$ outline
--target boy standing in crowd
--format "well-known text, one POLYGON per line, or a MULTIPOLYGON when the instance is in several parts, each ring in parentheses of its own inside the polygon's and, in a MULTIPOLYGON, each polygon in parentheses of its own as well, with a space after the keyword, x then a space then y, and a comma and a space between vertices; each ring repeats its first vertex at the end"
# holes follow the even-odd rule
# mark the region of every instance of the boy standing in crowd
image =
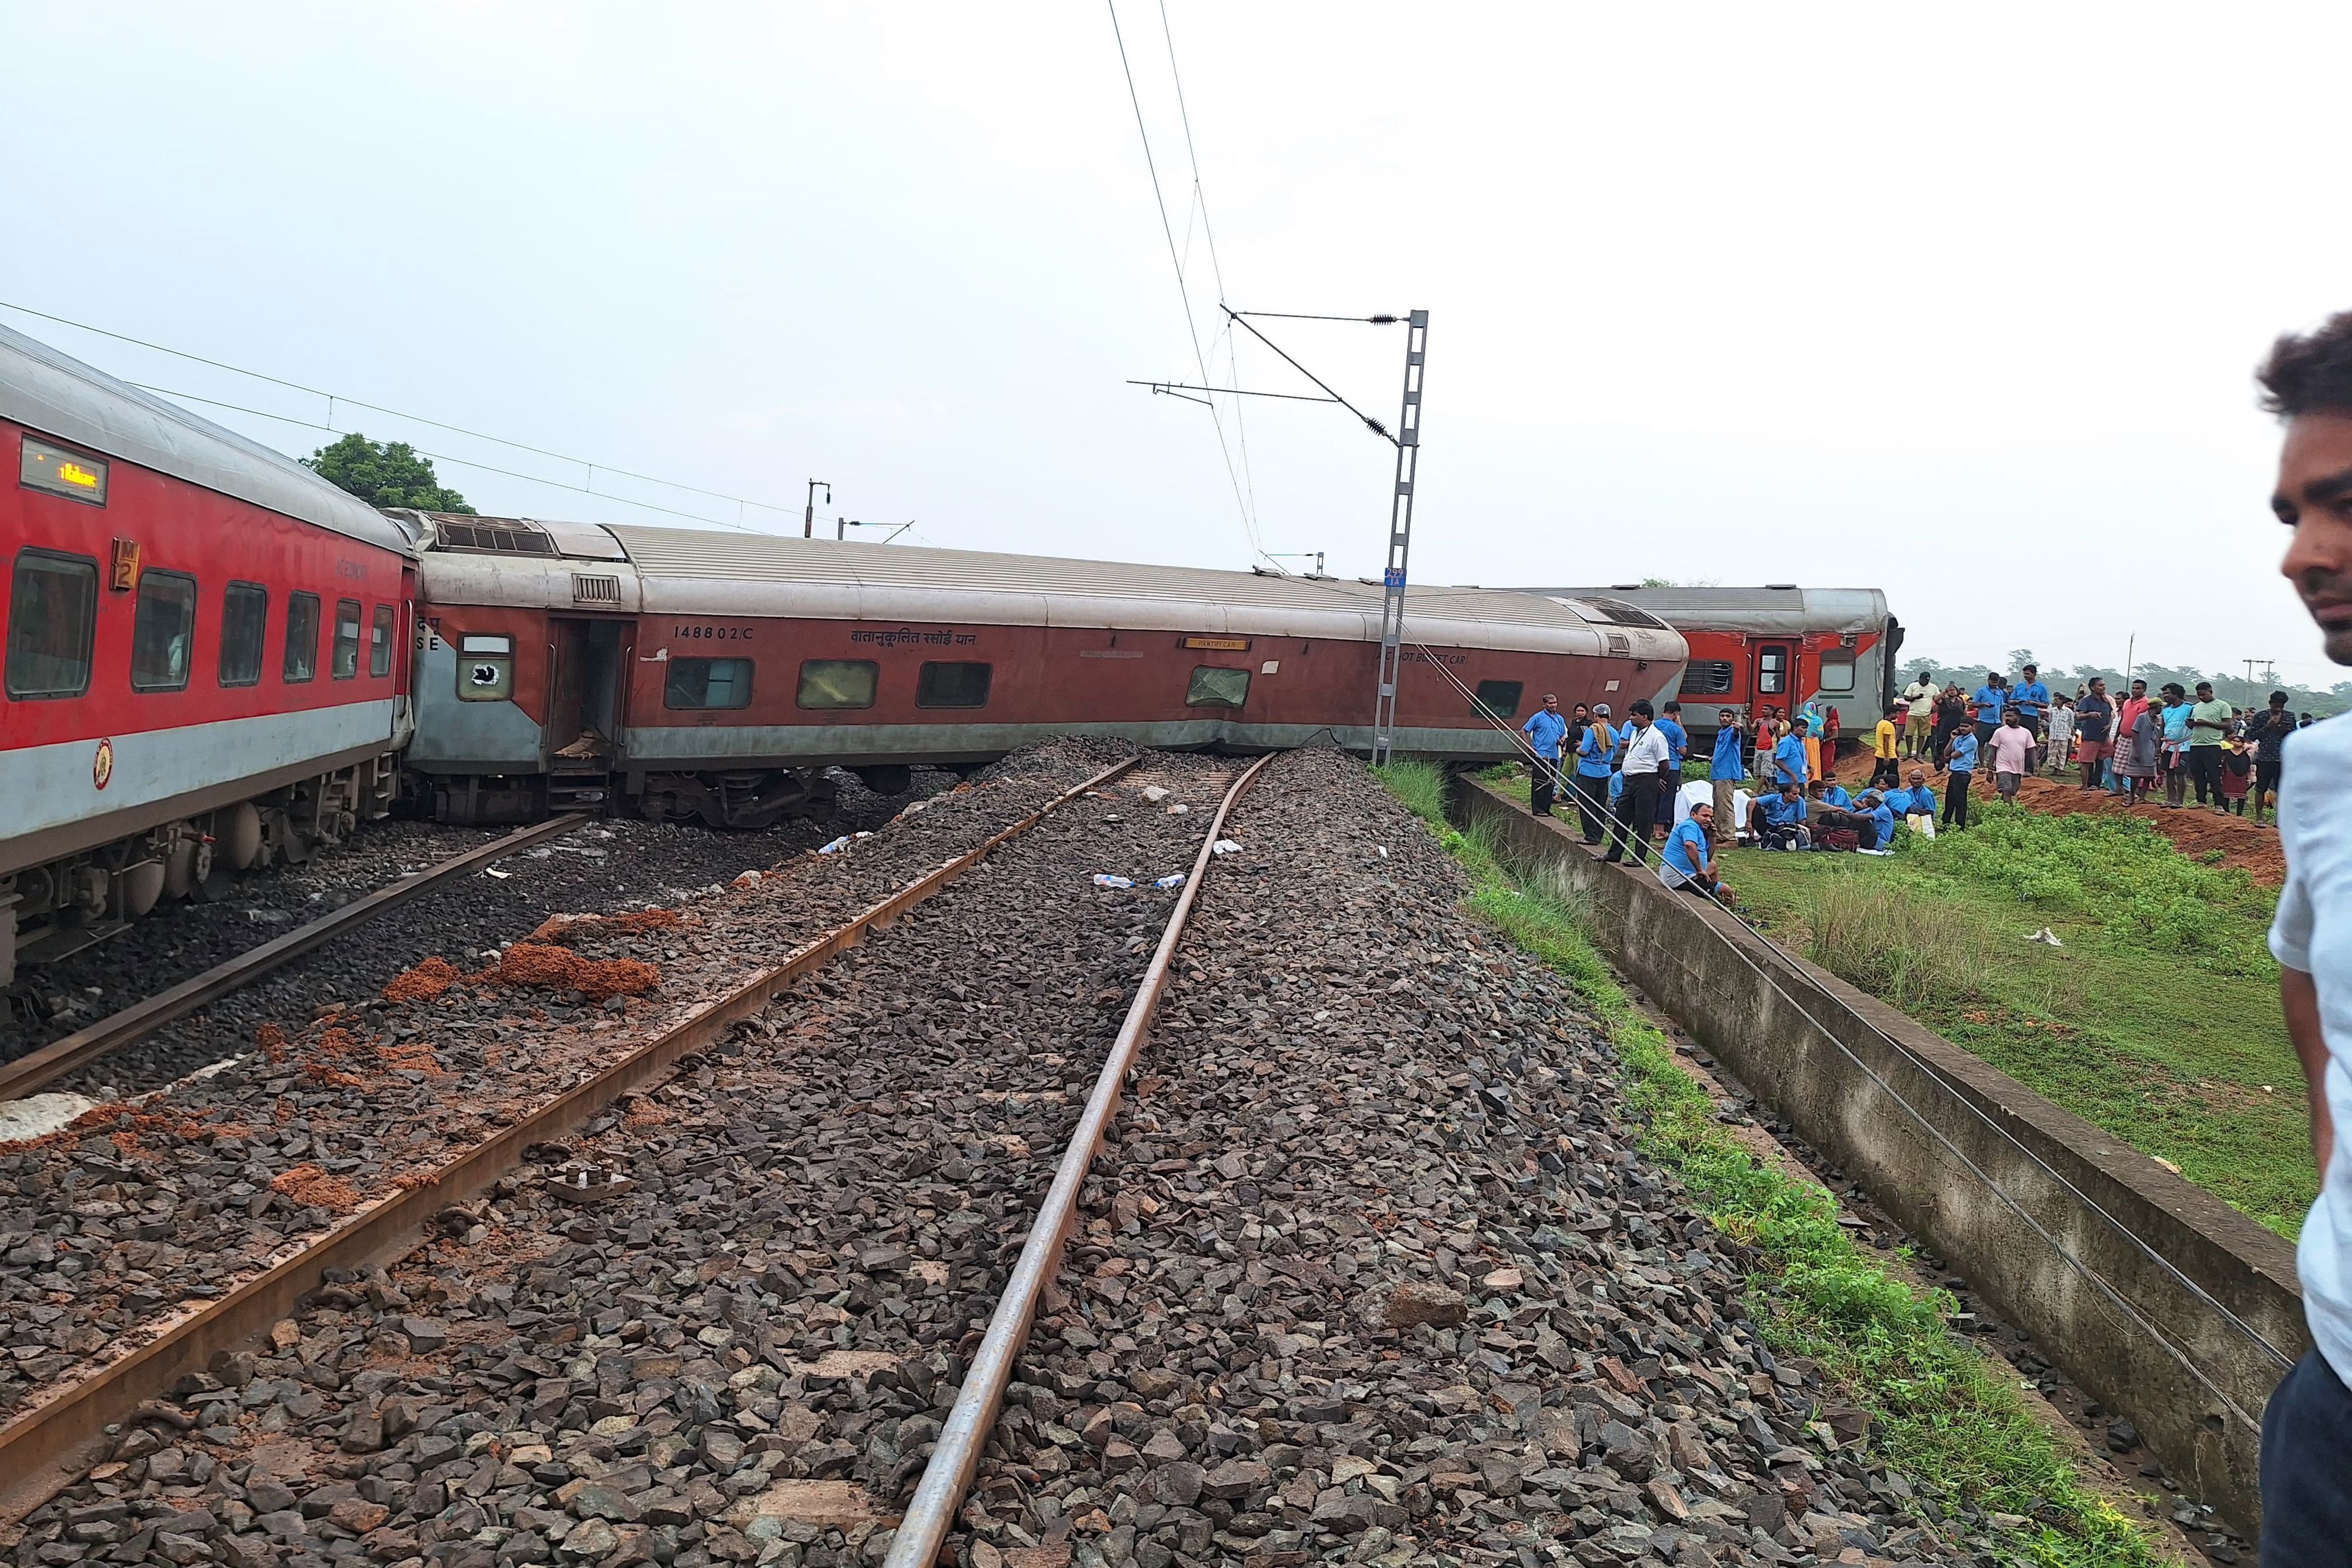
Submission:
POLYGON ((1870 782, 1876 788, 1893 788, 1898 778, 1900 734, 1908 718, 1908 707, 1905 702, 1898 700, 1891 715, 1877 721, 1874 730, 1874 766, 1870 782))
POLYGON ((2289 693, 2275 689, 2269 696, 2267 708, 2250 722, 2247 738, 2253 744, 2252 818, 2257 824, 2264 820, 2265 808, 2275 803, 2274 797, 2280 784, 2284 741, 2296 727, 2294 716, 2287 710, 2289 693))
POLYGON ((2084 696, 2075 705, 2076 735, 2081 764, 2080 789, 2086 791, 2095 789, 2112 746, 2114 706, 2106 693, 2105 677, 2093 677, 2084 696))

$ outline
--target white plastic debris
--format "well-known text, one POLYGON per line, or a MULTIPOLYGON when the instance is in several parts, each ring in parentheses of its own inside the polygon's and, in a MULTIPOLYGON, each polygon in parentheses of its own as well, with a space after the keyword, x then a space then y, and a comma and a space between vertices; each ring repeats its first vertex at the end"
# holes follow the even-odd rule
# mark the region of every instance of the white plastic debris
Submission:
POLYGON ((1220 839, 1212 847, 1213 853, 1219 856, 1240 852, 1243 846, 1229 839, 1220 839))
POLYGON ((2050 927, 2046 926, 2028 936, 2025 939, 2031 942, 2055 947, 2063 947, 2063 943, 2050 927))
POLYGON ((1122 876, 1097 873, 1092 879, 1095 884, 1101 887, 1116 889, 1132 888, 1135 884, 1131 879, 1122 876))
POLYGON ((1140 793, 1147 801, 1155 804, 1166 800, 1171 795, 1172 791, 1164 787, 1154 785, 1147 785, 1141 789, 1140 793))
POLYGON ((1156 879, 1151 885, 1157 889, 1168 890, 1181 886, 1185 880, 1185 873, 1176 873, 1156 879))
POLYGON ((1167 807, 1167 813, 1171 815, 1182 815, 1190 813, 1190 808, 1188 804, 1182 802, 1179 802, 1167 807))
POLYGON ((502 880, 510 877, 511 873, 494 865, 484 867, 484 874, 490 877, 502 880))
POLYGON ((844 835, 818 848, 817 853, 824 854, 835 853, 845 848, 852 841, 852 835, 844 835))
POLYGON ((1380 858, 1388 858, 1388 849, 1384 846, 1376 846, 1376 852, 1380 858))
POLYGON ((79 1117, 95 1107, 97 1102, 79 1094, 64 1092, 37 1094, 18 1101, 0 1103, 0 1145, 40 1137, 68 1126, 79 1117))

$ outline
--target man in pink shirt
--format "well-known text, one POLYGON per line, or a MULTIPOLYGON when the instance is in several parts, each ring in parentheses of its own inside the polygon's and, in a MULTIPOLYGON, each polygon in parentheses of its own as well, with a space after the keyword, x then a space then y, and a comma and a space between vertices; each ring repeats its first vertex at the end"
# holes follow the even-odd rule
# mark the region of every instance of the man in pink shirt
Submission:
POLYGON ((2034 738, 2033 733, 2023 726, 2018 707, 2004 707, 2001 724, 1994 730, 1986 746, 1993 760, 1999 798, 2013 801, 2018 794, 2021 779, 2027 770, 2034 738))

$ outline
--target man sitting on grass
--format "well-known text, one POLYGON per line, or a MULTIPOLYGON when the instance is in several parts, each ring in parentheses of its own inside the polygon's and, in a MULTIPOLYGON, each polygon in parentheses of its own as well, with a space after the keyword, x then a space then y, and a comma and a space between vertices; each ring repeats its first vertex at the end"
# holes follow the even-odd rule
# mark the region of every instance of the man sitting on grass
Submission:
POLYGON ((1828 831, 1839 829, 1854 832, 1859 848, 1876 848, 1874 828, 1866 812, 1859 810, 1843 789, 1816 780, 1809 789, 1807 817, 1817 847, 1822 847, 1822 837, 1828 831))
POLYGON ((1709 832, 1716 818, 1712 803, 1702 803, 1692 808, 1690 814, 1674 827, 1663 849, 1658 873, 1661 882, 1669 889, 1685 891, 1729 903, 1732 890, 1721 883, 1717 865, 1711 852, 1709 832))
POLYGON ((1808 811, 1801 785, 1792 779, 1782 783, 1777 792, 1759 795, 1751 806, 1750 831, 1759 847, 1769 850, 1801 851, 1811 848, 1811 836, 1806 826, 1808 811))

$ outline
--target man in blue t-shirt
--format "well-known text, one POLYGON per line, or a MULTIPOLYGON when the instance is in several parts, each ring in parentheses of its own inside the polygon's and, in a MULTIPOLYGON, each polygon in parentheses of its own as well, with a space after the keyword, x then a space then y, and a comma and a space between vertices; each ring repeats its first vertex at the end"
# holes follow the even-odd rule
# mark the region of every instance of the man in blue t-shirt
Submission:
POLYGON ((1809 721, 1801 716, 1791 720, 1790 733, 1773 747, 1771 782, 1776 785, 1792 783, 1801 792, 1810 779, 1810 765, 1804 743, 1809 721))
POLYGON ((1886 850, 1892 845, 1895 815, 1887 799, 1875 790, 1868 790, 1857 800, 1857 810, 1874 826, 1874 837, 1861 845, 1866 850, 1886 850))
POLYGON ((1530 813, 1544 818, 1552 815, 1559 781, 1561 745, 1568 728, 1567 720, 1560 715, 1557 694, 1546 693, 1538 708, 1521 727, 1536 757, 1530 789, 1530 813))
POLYGON ((1762 849, 1785 851, 1811 849, 1812 841, 1806 826, 1807 810, 1801 784, 1785 780, 1777 792, 1761 795, 1751 806, 1751 830, 1762 849))
POLYGON ((1721 883, 1717 864, 1711 853, 1710 831, 1717 819, 1711 803, 1703 802, 1692 808, 1691 814, 1671 831, 1662 852, 1658 875, 1666 887, 1714 897, 1728 904, 1732 891, 1721 883))
POLYGON ((1598 845, 1610 821, 1611 761, 1617 746, 1617 731, 1610 725, 1611 708, 1605 702, 1593 706, 1591 719, 1577 741, 1573 785, 1584 843, 1598 845))
POLYGON ((1948 761, 1948 791, 1942 820, 1946 826, 1964 829, 1967 825, 1969 791, 1979 757, 1979 744, 1975 731, 1964 729, 1955 733, 1949 744, 1948 761))
POLYGON ((2006 677, 1996 672, 1989 672, 1985 684, 1969 699, 1975 720, 1975 739, 1979 747, 1989 741, 1992 731, 2000 726, 2002 710, 2010 702, 2006 677))
POLYGON ((1668 768, 1660 775, 1656 817, 1660 822, 1673 821, 1675 802, 1682 785, 1682 770, 1688 753, 1688 734, 1681 721, 1681 704, 1670 699, 1664 706, 1655 726, 1668 744, 1668 768))
POLYGON ((1715 737, 1709 771, 1715 821, 1722 826, 1722 831, 1736 837, 1737 824, 1734 808, 1738 784, 1748 777, 1744 763, 1744 740, 1735 709, 1726 707, 1718 710, 1718 727, 1715 737))
POLYGON ((1933 817, 1938 809, 1936 796, 1927 784, 1925 769, 1915 766, 1908 775, 1907 787, 1888 793, 1883 800, 1895 818, 1902 820, 1919 813, 1933 817))
POLYGON ((2021 724, 2034 736, 2033 743, 2029 748, 2027 769, 2029 773, 2039 773, 2046 710, 2052 699, 2049 688, 2039 677, 2037 665, 2030 663, 2021 665, 2019 682, 2011 688, 2009 702, 2019 709, 2021 724))

